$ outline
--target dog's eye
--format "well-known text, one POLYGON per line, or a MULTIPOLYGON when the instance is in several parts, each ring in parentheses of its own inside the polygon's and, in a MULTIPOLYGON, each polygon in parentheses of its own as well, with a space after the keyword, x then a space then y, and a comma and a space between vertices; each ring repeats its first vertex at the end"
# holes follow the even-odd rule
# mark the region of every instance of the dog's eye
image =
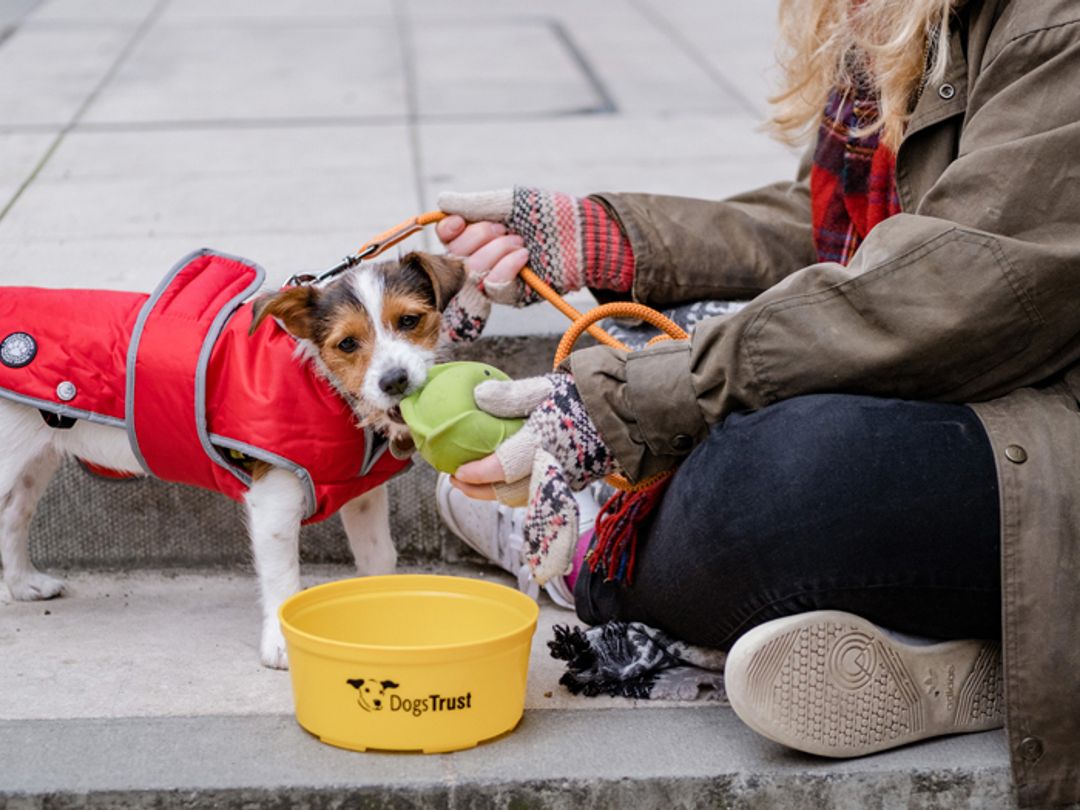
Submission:
POLYGON ((398 328, 403 331, 408 331, 413 329, 417 326, 421 319, 420 315, 408 314, 400 317, 398 323, 398 328))
POLYGON ((347 353, 354 353, 359 347, 359 343, 354 337, 346 337, 337 344, 337 348, 341 351, 347 353))

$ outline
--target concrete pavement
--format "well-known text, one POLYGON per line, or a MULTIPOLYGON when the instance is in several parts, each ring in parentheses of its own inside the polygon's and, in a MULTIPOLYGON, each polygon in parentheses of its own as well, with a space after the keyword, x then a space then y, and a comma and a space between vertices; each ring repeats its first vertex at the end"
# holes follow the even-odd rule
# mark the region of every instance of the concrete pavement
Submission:
MULTIPOLYGON (((728 808, 1012 808, 1004 736, 999 731, 939 740, 860 760, 838 762, 796 754, 755 735, 722 705, 572 697, 556 683, 561 670, 545 651, 553 622, 574 623, 574 616, 545 602, 533 647, 524 719, 513 733, 470 750, 433 756, 348 752, 326 746, 301 730, 293 718, 288 674, 260 668, 257 659, 258 612, 253 578, 226 572, 183 572, 164 577, 156 573, 78 574, 70 579, 70 596, 47 603, 0 604, 0 808, 111 807, 361 807, 728 808)), ((305 585, 349 575, 347 568, 309 567, 305 585)), ((507 581, 499 572, 457 567, 451 573, 507 581)))

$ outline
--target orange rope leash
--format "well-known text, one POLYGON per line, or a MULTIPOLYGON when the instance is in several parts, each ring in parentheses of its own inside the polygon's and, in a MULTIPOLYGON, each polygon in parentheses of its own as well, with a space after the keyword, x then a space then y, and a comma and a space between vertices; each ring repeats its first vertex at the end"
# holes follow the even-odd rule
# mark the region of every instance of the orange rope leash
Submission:
MULTIPOLYGON (((650 340, 648 345, 667 339, 686 340, 690 337, 682 328, 658 311, 634 302, 616 302, 600 305, 583 314, 575 308, 530 269, 526 266, 519 274, 523 281, 573 322, 559 343, 553 365, 556 369, 567 357, 582 334, 587 333, 602 344, 628 353, 630 348, 600 328, 595 322, 610 317, 622 317, 643 320, 665 333, 650 340)), ((368 258, 376 256, 426 227, 442 220, 449 215, 437 210, 417 215, 382 233, 362 245, 356 254, 368 258)), ((619 490, 630 492, 636 492, 647 488, 670 475, 673 471, 664 471, 634 484, 620 475, 609 475, 606 480, 619 490)))

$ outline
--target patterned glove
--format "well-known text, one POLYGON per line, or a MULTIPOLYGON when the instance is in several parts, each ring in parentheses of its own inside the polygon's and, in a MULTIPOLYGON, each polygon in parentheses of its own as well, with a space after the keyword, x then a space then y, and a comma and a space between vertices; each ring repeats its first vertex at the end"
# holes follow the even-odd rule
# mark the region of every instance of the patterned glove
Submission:
POLYGON ((449 301, 441 317, 440 330, 442 342, 463 344, 471 343, 481 336, 491 311, 491 302, 481 290, 482 280, 469 277, 459 292, 449 301))
MULTIPOLYGON (((497 191, 473 193, 444 192, 438 199, 438 208, 449 214, 458 214, 468 221, 490 220, 505 223, 511 231, 523 237, 528 250, 531 269, 561 294, 577 290, 585 286, 621 291, 631 290, 634 271, 634 257, 629 241, 615 218, 600 204, 590 199, 576 198, 565 194, 524 187, 497 191)), ((498 303, 521 306, 540 300, 535 292, 516 278, 508 282, 484 284, 484 294, 498 303)))
POLYGON ((537 582, 542 586, 552 577, 569 573, 578 541, 579 511, 572 492, 584 488, 588 483, 613 471, 615 462, 585 409, 571 374, 553 373, 545 376, 510 382, 491 381, 483 383, 474 390, 474 398, 480 408, 494 415, 504 417, 529 417, 524 427, 495 450, 505 472, 507 484, 495 486, 499 499, 511 506, 528 504, 523 529, 526 547, 526 560, 537 582))

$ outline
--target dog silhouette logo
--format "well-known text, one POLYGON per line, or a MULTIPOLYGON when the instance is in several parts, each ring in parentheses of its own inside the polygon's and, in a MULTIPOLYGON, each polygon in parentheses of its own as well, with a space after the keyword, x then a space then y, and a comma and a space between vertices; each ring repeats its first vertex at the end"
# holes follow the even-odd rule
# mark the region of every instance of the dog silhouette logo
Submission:
POLYGON ((357 690, 357 704, 366 711, 380 711, 386 707, 386 690, 398 688, 399 684, 391 680, 382 680, 366 678, 347 679, 346 683, 357 690))

